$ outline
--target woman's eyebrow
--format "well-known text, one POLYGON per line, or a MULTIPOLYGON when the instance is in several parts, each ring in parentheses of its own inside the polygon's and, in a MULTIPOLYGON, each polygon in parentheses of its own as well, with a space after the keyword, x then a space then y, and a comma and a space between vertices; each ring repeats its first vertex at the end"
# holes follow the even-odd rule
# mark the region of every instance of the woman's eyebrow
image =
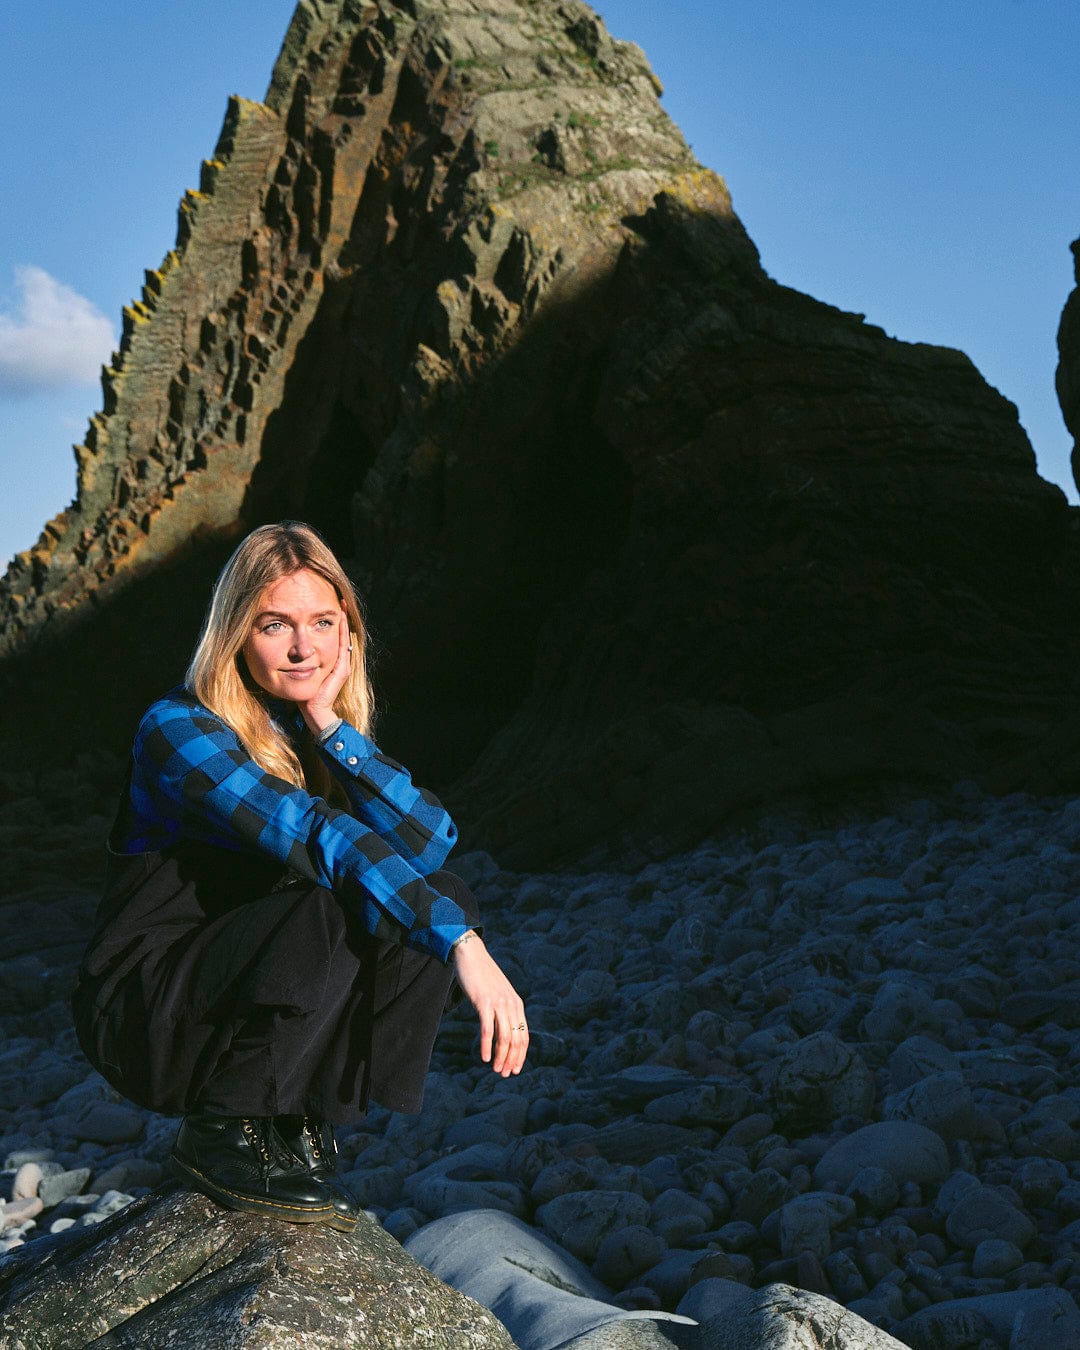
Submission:
MULTIPOLYGON (((284 611, 260 611, 255 617, 256 622, 268 619, 279 619, 289 622, 293 622, 293 616, 284 611)), ((323 618, 332 617, 339 611, 331 609, 327 609, 307 616, 311 620, 317 620, 323 618)))

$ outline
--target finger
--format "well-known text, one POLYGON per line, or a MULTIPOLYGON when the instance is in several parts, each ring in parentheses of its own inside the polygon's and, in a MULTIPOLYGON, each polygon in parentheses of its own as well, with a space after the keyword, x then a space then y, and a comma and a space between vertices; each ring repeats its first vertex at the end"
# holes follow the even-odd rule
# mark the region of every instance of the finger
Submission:
POLYGON ((520 1024, 515 1033, 515 1042, 512 1060, 511 1072, 515 1074, 520 1073, 526 1058, 530 1039, 527 1027, 520 1024))
POLYGON ((481 1057, 484 1063, 491 1062, 492 1042, 494 1030, 494 1016, 489 1008, 480 1013, 481 1057))
POLYGON ((520 1072, 524 1059, 528 1043, 528 1033, 523 1014, 519 1012, 513 1021, 508 1021, 507 1029, 506 1052, 501 1063, 498 1067, 504 1077, 520 1072))
POLYGON ((511 1043, 511 1033, 504 1018, 496 1017, 496 1036, 495 1053, 492 1067, 495 1072, 503 1074, 511 1043))

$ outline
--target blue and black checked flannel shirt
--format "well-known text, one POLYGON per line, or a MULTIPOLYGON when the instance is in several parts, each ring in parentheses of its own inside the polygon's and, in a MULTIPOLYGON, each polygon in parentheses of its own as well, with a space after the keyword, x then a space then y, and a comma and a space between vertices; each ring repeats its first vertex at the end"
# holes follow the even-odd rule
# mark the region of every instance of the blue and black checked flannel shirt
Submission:
MULTIPOLYGON (((117 846, 125 853, 160 851, 189 840, 233 850, 253 850, 278 860, 302 878, 332 891, 359 913, 367 930, 382 940, 399 941, 447 962, 452 944, 470 927, 460 907, 428 886, 423 878, 440 867, 456 840, 456 827, 435 796, 413 785, 407 770, 382 754, 374 743, 346 722, 320 751, 348 798, 350 810, 341 810, 261 768, 251 759, 232 730, 183 688, 177 688, 152 705, 141 721, 133 749, 133 765, 127 809, 122 812, 117 846)), ((300 734, 282 720, 286 734, 300 734)))

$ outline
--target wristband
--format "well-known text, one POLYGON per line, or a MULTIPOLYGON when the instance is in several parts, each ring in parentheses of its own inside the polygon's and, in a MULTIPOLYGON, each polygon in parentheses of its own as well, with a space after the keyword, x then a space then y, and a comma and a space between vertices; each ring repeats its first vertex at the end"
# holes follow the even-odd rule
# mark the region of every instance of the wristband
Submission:
POLYGON ((316 737, 316 741, 320 746, 324 745, 335 735, 342 725, 344 719, 339 717, 327 727, 322 730, 316 737))

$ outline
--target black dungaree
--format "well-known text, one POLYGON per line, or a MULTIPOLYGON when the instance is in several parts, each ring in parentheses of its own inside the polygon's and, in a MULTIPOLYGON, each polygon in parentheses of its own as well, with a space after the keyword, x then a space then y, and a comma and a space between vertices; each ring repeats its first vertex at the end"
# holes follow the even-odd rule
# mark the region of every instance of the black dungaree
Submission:
MULTIPOLYGON (((110 854, 106 890, 73 996, 76 1030, 87 1058, 118 1091, 140 1105, 169 1115, 208 1110, 236 1116, 312 1115, 335 1124, 355 1123, 364 1116, 368 1095, 393 1111, 418 1112, 435 1034, 454 985, 452 966, 410 948, 374 940, 329 891, 297 878, 278 863, 257 854, 188 843, 162 853, 110 854)), ((458 903, 471 923, 479 919, 475 897, 460 878, 442 869, 425 878, 430 886, 458 903)))

